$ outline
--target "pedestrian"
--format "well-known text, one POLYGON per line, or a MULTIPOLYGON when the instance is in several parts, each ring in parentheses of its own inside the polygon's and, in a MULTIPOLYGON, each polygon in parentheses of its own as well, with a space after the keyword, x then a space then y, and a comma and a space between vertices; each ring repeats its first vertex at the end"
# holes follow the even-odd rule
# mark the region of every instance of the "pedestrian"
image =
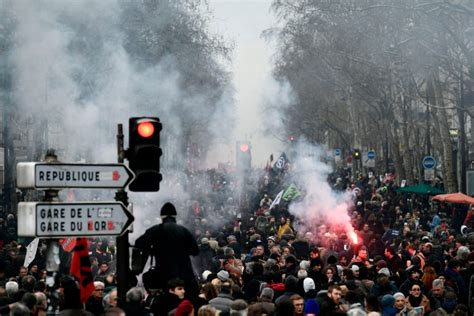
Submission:
POLYGON ((155 257, 155 261, 159 269, 154 269, 154 274, 153 281, 157 283, 150 288, 158 288, 167 291, 167 283, 170 279, 179 278, 184 281, 187 295, 191 300, 195 299, 199 294, 198 285, 193 270, 189 256, 196 256, 199 252, 199 248, 196 240, 188 229, 176 223, 176 219, 177 213, 174 205, 168 202, 162 207, 161 212, 162 223, 149 228, 146 232, 135 241, 135 247, 148 252, 155 257))

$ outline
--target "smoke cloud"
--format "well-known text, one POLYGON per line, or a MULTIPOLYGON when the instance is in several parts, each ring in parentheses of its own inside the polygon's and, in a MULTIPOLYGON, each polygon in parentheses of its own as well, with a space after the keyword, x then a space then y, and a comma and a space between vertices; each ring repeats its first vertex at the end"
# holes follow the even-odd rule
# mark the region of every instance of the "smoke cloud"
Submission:
MULTIPOLYGON (((163 123, 163 138, 168 140, 164 146, 163 164, 176 163, 180 170, 164 169, 160 193, 130 193, 130 201, 133 201, 135 220, 132 240, 150 226, 159 222, 159 208, 167 201, 175 201, 178 205, 178 217, 184 217, 188 213, 189 188, 185 187, 185 176, 181 171, 185 161, 180 151, 183 135, 180 117, 185 115, 198 122, 211 95, 215 95, 215 91, 184 92, 179 84, 183 74, 179 72, 176 59, 170 56, 153 65, 144 67, 142 61, 133 59, 125 48, 122 9, 119 1, 50 1, 0 0, 0 7, 8 11, 17 21, 12 35, 15 44, 8 57, 14 68, 14 103, 25 118, 33 121, 38 134, 48 134, 47 139, 37 137, 44 147, 57 149, 60 160, 67 162, 111 163, 116 161, 116 124, 122 123, 126 126, 130 116, 159 116, 163 123)), ((216 167, 218 162, 235 162, 235 140, 251 140, 254 166, 262 167, 271 153, 277 156, 284 147, 284 131, 281 124, 284 120, 284 107, 291 105, 291 87, 284 83, 276 82, 271 76, 271 51, 259 34, 270 26, 268 9, 269 3, 254 4, 248 3, 237 10, 234 4, 219 12, 222 18, 233 18, 229 23, 242 28, 242 21, 249 18, 250 11, 253 23, 247 23, 239 35, 241 42, 237 41, 234 73, 235 91, 229 86, 216 102, 215 110, 211 114, 211 129, 217 138, 207 157, 207 167, 216 167), (229 130, 234 120, 238 126, 233 132, 229 130), (254 34, 253 39, 245 38, 245 34, 254 34), (270 131, 265 138, 263 130, 270 131), (248 45, 237 46, 246 41, 248 45)), ((310 158, 299 155, 295 160, 296 181, 307 194, 303 202, 291 204, 290 212, 305 220, 308 229, 313 229, 317 223, 326 222, 344 226, 346 231, 350 230, 347 209, 350 205, 350 197, 333 192, 326 182, 329 167, 319 162, 316 156, 310 158)), ((84 201, 89 199, 108 200, 113 199, 113 192, 104 190, 90 191, 76 190, 76 199, 84 201)), ((211 192, 211 184, 206 179, 200 184, 204 191, 211 192)), ((296 152, 304 152, 304 144, 296 152)), ((320 149, 313 150, 322 153, 320 149)))
POLYGON ((351 224, 348 210, 353 206, 353 202, 351 193, 345 192, 340 192, 333 190, 327 180, 328 175, 332 172, 332 167, 321 161, 326 157, 326 152, 324 148, 307 144, 303 141, 299 141, 296 145, 296 156, 290 172, 293 173, 292 179, 296 185, 304 194, 304 198, 300 201, 291 203, 289 209, 290 213, 300 219, 299 230, 312 232, 315 237, 321 234, 318 228, 322 225, 326 225, 330 233, 339 233, 344 232, 351 236, 354 230, 351 224))

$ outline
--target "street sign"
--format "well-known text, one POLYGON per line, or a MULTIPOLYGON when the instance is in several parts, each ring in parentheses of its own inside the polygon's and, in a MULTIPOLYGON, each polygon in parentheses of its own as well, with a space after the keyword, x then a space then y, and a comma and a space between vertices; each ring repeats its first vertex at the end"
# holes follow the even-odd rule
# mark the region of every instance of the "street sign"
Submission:
POLYGON ((337 148, 336 150, 335 148, 334 154, 335 152, 335 156, 341 156, 341 149, 337 148))
POLYGON ((435 178, 435 169, 424 169, 424 180, 427 181, 433 181, 435 178))
POLYGON ((17 164, 17 187, 22 189, 61 188, 125 188, 134 178, 134 173, 124 164, 84 164, 27 162, 17 164))
POLYGON ((434 157, 430 156, 425 156, 422 161, 422 166, 423 164, 424 169, 432 169, 436 167, 436 163, 437 163, 434 157))
POLYGON ((18 205, 18 236, 27 237, 68 237, 103 236, 118 236, 124 233, 134 220, 133 216, 128 210, 122 202, 87 202, 79 203, 41 202, 20 202, 18 205))
POLYGON ((364 151, 362 154, 362 163, 363 167, 371 168, 375 168, 375 152, 373 151, 364 151))

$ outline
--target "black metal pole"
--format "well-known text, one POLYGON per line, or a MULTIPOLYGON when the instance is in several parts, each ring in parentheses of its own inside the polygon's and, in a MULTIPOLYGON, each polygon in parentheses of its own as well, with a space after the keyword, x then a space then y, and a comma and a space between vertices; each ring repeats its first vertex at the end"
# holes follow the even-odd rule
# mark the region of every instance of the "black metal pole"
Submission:
MULTIPOLYGON (((122 235, 116 238, 117 252, 116 265, 117 279, 117 283, 118 305, 122 307, 125 305, 126 299, 126 293, 128 289, 130 271, 129 262, 129 234, 127 229, 122 235)), ((123 128, 122 124, 118 124, 117 133, 117 140, 118 162, 123 164, 124 160, 124 143, 123 128)), ((127 192, 123 189, 118 189, 115 196, 115 200, 121 202, 126 206, 128 205, 128 197, 127 192)))

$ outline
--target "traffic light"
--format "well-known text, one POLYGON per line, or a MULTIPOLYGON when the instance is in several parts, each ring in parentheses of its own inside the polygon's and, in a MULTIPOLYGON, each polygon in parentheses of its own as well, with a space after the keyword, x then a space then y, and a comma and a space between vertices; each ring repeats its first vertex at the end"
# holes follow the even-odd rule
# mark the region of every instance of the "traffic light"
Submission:
POLYGON ((352 155, 354 159, 359 160, 361 159, 361 151, 359 149, 355 149, 354 148, 353 153, 352 155))
POLYGON ((162 153, 160 146, 160 133, 162 125, 157 117, 134 117, 129 119, 129 147, 127 153, 127 157, 130 169, 135 173, 135 178, 129 186, 129 191, 142 192, 155 192, 159 190, 159 186, 162 176, 159 172, 160 170, 160 157, 162 153))
POLYGON ((239 141, 241 142, 237 142, 237 148, 236 153, 237 151, 236 160, 236 166, 238 171, 249 171, 251 168, 251 146, 249 142, 245 141, 239 141))

